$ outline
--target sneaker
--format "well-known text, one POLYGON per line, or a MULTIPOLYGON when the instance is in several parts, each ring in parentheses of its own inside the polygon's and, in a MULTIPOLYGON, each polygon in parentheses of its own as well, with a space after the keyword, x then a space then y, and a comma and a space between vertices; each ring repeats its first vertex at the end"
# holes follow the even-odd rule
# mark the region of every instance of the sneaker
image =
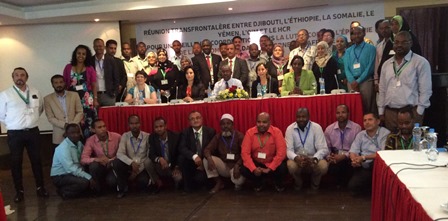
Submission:
POLYGON ((18 203, 19 202, 23 201, 24 199, 24 191, 22 190, 18 191, 17 191, 15 196, 14 198, 14 202, 18 203))
POLYGON ((47 198, 49 195, 45 188, 43 187, 38 187, 36 191, 38 197, 45 198, 47 198))

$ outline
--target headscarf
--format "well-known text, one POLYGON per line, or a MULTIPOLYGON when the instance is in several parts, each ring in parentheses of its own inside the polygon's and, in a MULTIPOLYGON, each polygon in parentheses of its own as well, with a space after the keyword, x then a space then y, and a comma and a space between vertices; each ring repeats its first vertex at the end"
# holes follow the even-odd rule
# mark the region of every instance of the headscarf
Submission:
POLYGON ((151 66, 151 63, 150 65, 148 60, 148 65, 149 66, 145 67, 145 72, 147 72, 148 76, 151 76, 157 73, 158 68, 157 63, 157 54, 155 52, 151 51, 147 53, 146 57, 149 57, 149 55, 153 55, 156 59, 156 64, 155 62, 154 66, 151 66))
POLYGON ((276 48, 280 48, 282 51, 281 57, 277 58, 273 56, 272 62, 278 67, 282 67, 284 66, 286 61, 284 57, 284 50, 283 46, 279 44, 275 44, 273 48, 274 51, 276 48))
MULTIPOLYGON (((344 42, 347 49, 349 42, 348 44, 348 40, 346 36, 342 35, 338 35, 335 39, 335 42, 338 38, 342 38, 344 41, 344 42)), ((338 51, 336 50, 334 51, 333 52, 333 57, 338 58, 338 51)))
POLYGON ((168 72, 173 68, 173 64, 172 62, 168 60, 168 55, 166 50, 162 48, 158 48, 160 49, 157 49, 157 55, 158 65, 160 69, 166 72, 168 72), (165 61, 163 62, 160 61, 159 62, 158 57, 160 53, 164 53, 166 56, 167 57, 165 61))
POLYGON ((399 26, 399 31, 401 31, 403 26, 403 20, 402 16, 398 15, 396 15, 391 19, 396 21, 397 21, 397 22, 399 26))
POLYGON ((322 41, 317 44, 317 47, 321 46, 324 47, 324 54, 321 56, 317 55, 315 59, 316 64, 320 67, 322 68, 325 67, 328 61, 331 57, 331 56, 328 52, 328 48, 329 48, 328 44, 324 41, 322 41))

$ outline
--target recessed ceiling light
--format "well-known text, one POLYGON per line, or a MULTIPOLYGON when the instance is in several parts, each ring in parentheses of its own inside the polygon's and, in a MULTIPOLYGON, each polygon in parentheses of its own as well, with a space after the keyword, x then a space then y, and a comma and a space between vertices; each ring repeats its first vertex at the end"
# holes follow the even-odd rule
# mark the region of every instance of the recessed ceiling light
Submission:
POLYGON ((228 10, 231 11, 234 9, 230 7, 229 6, 228 10))
POLYGON ((95 18, 94 20, 95 22, 99 22, 101 20, 99 18, 95 18))

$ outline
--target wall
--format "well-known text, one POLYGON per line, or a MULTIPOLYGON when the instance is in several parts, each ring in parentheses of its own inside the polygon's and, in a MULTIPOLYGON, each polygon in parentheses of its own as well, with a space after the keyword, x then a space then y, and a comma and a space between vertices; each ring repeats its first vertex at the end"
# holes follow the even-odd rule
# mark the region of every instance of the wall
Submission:
POLYGON ((387 0, 384 2, 385 12, 384 10, 385 17, 392 17, 397 14, 396 13, 396 9, 399 8, 411 7, 422 6, 435 6, 443 4, 448 4, 448 0, 424 0, 426 1, 418 0, 403 0, 393 1, 387 0))

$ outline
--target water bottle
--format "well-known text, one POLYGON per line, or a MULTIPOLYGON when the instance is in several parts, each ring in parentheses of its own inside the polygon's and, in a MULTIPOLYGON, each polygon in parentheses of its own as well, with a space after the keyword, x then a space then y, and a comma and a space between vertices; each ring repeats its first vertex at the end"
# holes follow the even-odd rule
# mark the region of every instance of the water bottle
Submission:
POLYGON ((429 148, 427 152, 427 156, 429 161, 437 161, 438 155, 439 154, 437 148, 437 135, 434 130, 434 128, 430 128, 428 136, 428 142, 430 147, 429 148))
POLYGON ((143 92, 141 91, 139 91, 138 98, 139 96, 138 100, 139 99, 138 101, 138 105, 143 105, 144 103, 143 92))
POLYGON ((420 143, 422 131, 421 131, 419 123, 415 123, 414 126, 412 133, 413 135, 413 150, 416 151, 420 151, 420 143))
POLYGON ((257 88, 257 97, 262 97, 262 90, 261 92, 262 88, 260 83, 258 83, 257 88))
POLYGON ((324 78, 319 78, 320 90, 320 94, 325 94, 325 82, 324 78))
POLYGON ((207 91, 207 94, 208 98, 212 97, 211 83, 209 83, 207 91))
POLYGON ((157 99, 157 103, 159 103, 160 105, 161 101, 161 93, 159 89, 158 88, 156 93, 157 99))

